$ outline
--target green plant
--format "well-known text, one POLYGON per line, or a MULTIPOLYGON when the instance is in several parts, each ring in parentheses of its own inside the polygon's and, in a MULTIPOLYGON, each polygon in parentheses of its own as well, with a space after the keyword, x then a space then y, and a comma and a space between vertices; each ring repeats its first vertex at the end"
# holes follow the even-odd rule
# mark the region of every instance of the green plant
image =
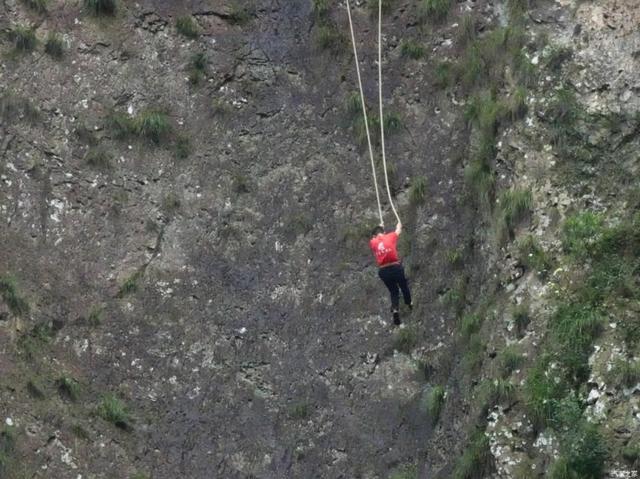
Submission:
POLYGON ((44 345, 48 343, 54 334, 49 325, 45 323, 38 323, 28 332, 20 336, 17 343, 18 348, 25 356, 29 360, 34 360, 44 345))
POLYGON ((92 15, 97 16, 114 16, 117 10, 117 0, 84 0, 85 7, 92 15))
POLYGON ((98 416, 122 429, 128 429, 130 426, 130 416, 123 402, 118 399, 114 394, 106 394, 102 399, 96 410, 98 416))
POLYGON ((0 276, 0 294, 12 313, 18 316, 29 314, 30 309, 29 303, 18 293, 16 278, 10 276, 0 276))
POLYGON ((329 51, 336 55, 344 51, 346 46, 346 37, 336 26, 330 23, 329 23, 318 26, 315 35, 315 43, 320 49, 329 51))
POLYGON ((640 444, 636 441, 631 441, 623 447, 621 451, 621 455, 625 461, 630 462, 628 463, 634 464, 640 457, 640 444))
POLYGON ((91 308, 89 311, 89 315, 87 318, 87 322, 92 326, 99 326, 102 322, 102 307, 94 305, 95 306, 91 306, 91 308))
POLYGON ((244 175, 240 173, 233 174, 231 186, 233 191, 238 194, 244 194, 250 192, 250 180, 244 175))
POLYGON ((320 19, 326 18, 330 11, 331 5, 330 0, 314 0, 313 3, 314 8, 314 12, 317 18, 322 18, 320 19))
POLYGON ((22 3, 30 9, 36 12, 41 13, 46 13, 48 5, 48 0, 22 0, 22 3))
POLYGON ((192 151, 192 147, 190 139, 188 137, 180 135, 176 139, 174 150, 175 158, 179 160, 183 160, 187 158, 191 155, 192 151))
POLYGON ((479 334, 472 334, 466 342, 466 347, 463 358, 462 363, 463 368, 466 373, 472 375, 477 373, 481 365, 482 365, 485 351, 485 345, 479 334))
POLYGON ((299 402, 290 407, 289 416, 293 419, 299 420, 303 420, 308 419, 311 415, 311 409, 310 405, 306 402, 299 402))
POLYGON ((548 52, 546 56, 545 64, 548 69, 555 73, 559 72, 563 64, 567 61, 571 59, 573 55, 573 51, 571 47, 551 47, 548 52))
POLYGON ((431 420, 432 424, 437 423, 441 412, 444 405, 446 394, 444 387, 439 385, 432 388, 427 396, 426 400, 425 409, 431 420))
POLYGON ((564 86, 555 93, 545 113, 550 123, 550 129, 551 139, 554 145, 563 148, 577 135, 575 128, 576 123, 583 115, 573 90, 564 86))
POLYGON ((518 336, 523 336, 525 331, 531 320, 529 309, 529 307, 526 303, 522 303, 514 308, 512 315, 515 328, 518 336))
POLYGON ((81 389, 80 384, 74 379, 68 376, 61 376, 56 382, 59 394, 64 398, 71 401, 76 401, 80 398, 81 389))
POLYGON ((19 52, 30 52, 34 50, 37 44, 37 40, 34 28, 23 25, 17 25, 10 31, 9 36, 13 42, 15 50, 19 52))
POLYGON ((112 159, 108 152, 102 148, 98 147, 91 147, 88 151, 85 157, 86 163, 91 166, 100 169, 107 169, 111 168, 111 161, 112 159))
POLYGON ((497 216, 498 238, 503 239, 507 237, 512 237, 515 226, 530 215, 533 201, 531 191, 522 189, 514 189, 503 192, 500 196, 498 202, 499 207, 497 216))
POLYGON ((435 69, 435 85, 440 88, 445 88, 451 85, 454 77, 453 72, 453 68, 451 62, 446 61, 442 61, 438 63, 435 69))
POLYGON ((190 61, 189 80, 191 84, 196 85, 200 83, 203 78, 206 74, 208 62, 208 59, 205 53, 200 52, 192 55, 190 61))
POLYGON ((560 457, 554 464, 550 472, 550 479, 600 479, 604 471, 604 466, 608 453, 603 437, 598 431, 596 426, 583 420, 577 424, 573 424, 570 430, 562 440, 560 457))
POLYGON ((180 209, 181 203, 180 199, 175 193, 171 192, 164 197, 162 204, 163 209, 166 213, 171 214, 180 209))
POLYGON ((112 131, 116 139, 125 139, 135 134, 136 130, 135 121, 127 115, 114 111, 107 116, 106 120, 108 128, 112 131))
POLYGON ((464 248, 460 247, 461 248, 452 248, 446 251, 446 259, 449 264, 453 267, 462 267, 464 260, 464 248))
POLYGON ((518 22, 522 19, 520 18, 528 11, 526 10, 530 8, 532 0, 507 0, 507 10, 509 14, 509 17, 512 22, 518 22))
POLYGON ((42 387, 36 379, 32 379, 27 382, 26 388, 28 392, 32 398, 42 400, 46 398, 46 395, 42 387))
POLYGON ((384 119, 384 125, 385 133, 392 133, 398 131, 402 127, 402 123, 399 114, 394 112, 390 112, 385 114, 384 119))
POLYGON ((453 479, 472 479, 478 477, 484 477, 483 473, 488 466, 490 457, 489 440, 479 427, 471 436, 469 443, 462 455, 457 461, 452 475, 453 479))
POLYGON ((122 298, 130 294, 137 292, 139 288, 138 281, 142 275, 142 271, 138 270, 129 276, 124 282, 119 289, 117 296, 118 298, 122 298))
POLYGON ((527 100, 527 92, 525 88, 519 85, 511 94, 508 98, 506 106, 511 120, 515 121, 524 117, 528 111, 527 100))
POLYGON ((601 313, 591 305, 571 302, 560 305, 551 318, 550 323, 550 333, 559 351, 558 360, 566 368, 569 379, 578 384, 588 378, 589 371, 588 358, 594 341, 601 331, 602 325, 601 313))
POLYGON ((230 11, 227 17, 228 22, 233 25, 243 25, 249 22, 251 18, 251 13, 247 8, 242 6, 237 3, 233 3, 230 11))
POLYGON ((182 16, 177 18, 176 23, 176 28, 177 32, 187 38, 194 39, 198 38, 200 34, 200 29, 196 21, 190 16, 182 16))
POLYGON ((460 332, 464 339, 468 340, 471 336, 479 331, 485 318, 480 314, 465 314, 462 318, 460 324, 460 332))
POLYGON ((168 117, 164 112, 150 110, 150 111, 143 112, 135 118, 135 128, 138 135, 157 145, 164 141, 172 129, 168 117))
POLYGON ((527 235, 517 240, 516 245, 518 252, 520 262, 528 269, 531 269, 535 271, 543 278, 547 276, 552 266, 552 264, 546 253, 538 243, 533 235, 527 235))
POLYGON ((465 46, 472 42, 476 40, 477 35, 476 28, 476 22, 474 16, 471 14, 465 14, 460 21, 460 25, 458 30, 457 41, 460 46, 465 46))
POLYGON ((504 379, 511 375, 512 372, 516 370, 522 365, 524 361, 524 357, 522 353, 519 348, 515 345, 511 345, 504 348, 500 355, 500 364, 501 374, 504 379))
POLYGON ((485 398, 484 399, 486 405, 489 406, 495 404, 503 403, 513 401, 515 394, 515 385, 506 379, 498 378, 489 382, 485 398))
POLYGON ((398 351, 403 353, 408 354, 417 346, 418 342, 418 337, 417 333, 414 328, 408 327, 402 328, 404 329, 399 329, 395 336, 394 341, 394 349, 398 351))
MULTIPOLYGON (((490 199, 493 193, 495 182, 495 176, 489 164, 484 159, 474 159, 465 169, 465 180, 481 203, 488 206, 490 203, 490 199)), ((491 149, 493 149, 493 144, 491 144, 491 149)))
POLYGON ((426 195, 427 186, 427 182, 425 176, 418 176, 412 180, 410 188, 409 197, 412 204, 419 204, 423 203, 426 195))
POLYGON ((578 259, 585 259, 593 249, 592 248, 601 237, 603 232, 603 219, 601 215, 587 211, 570 216, 564 223, 562 231, 562 245, 564 250, 570 255, 578 259))
POLYGON ((403 40, 400 46, 401 52, 401 56, 414 59, 419 59, 423 57, 425 53, 425 48, 414 40, 403 40))
POLYGON ((640 382, 640 362, 621 358, 614 362, 613 366, 610 372, 611 376, 616 383, 628 387, 632 387, 640 382))
POLYGON ((8 467, 12 457, 14 451, 16 446, 16 439, 13 427, 9 426, 4 426, 0 431, 0 472, 3 472, 4 469, 8 467))
POLYGON ((416 465, 405 465, 397 468, 393 471, 389 477, 389 479, 418 479, 418 471, 416 465))
POLYGON ((448 17, 452 4, 452 0, 420 0, 418 7, 418 16, 421 21, 426 21, 439 22, 444 20, 448 17))
POLYGON ((45 44, 45 53, 55 59, 61 59, 64 55, 65 46, 62 37, 56 33, 52 32, 48 34, 45 44))
POLYGON ((561 372, 556 368, 549 368, 552 364, 551 358, 547 353, 540 357, 529 371, 525 383, 523 391, 524 401, 531 420, 534 426, 538 431, 549 425, 556 416, 560 400, 564 397, 568 390, 568 386, 561 376, 561 372))

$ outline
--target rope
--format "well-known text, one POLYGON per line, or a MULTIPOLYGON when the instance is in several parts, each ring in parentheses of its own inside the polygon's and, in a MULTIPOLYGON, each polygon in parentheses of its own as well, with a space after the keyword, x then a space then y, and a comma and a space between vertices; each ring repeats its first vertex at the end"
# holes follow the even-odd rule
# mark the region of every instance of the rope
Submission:
MULTIPOLYGON (((352 43, 354 54, 359 89, 369 153, 380 221, 380 225, 384 227, 384 222, 375 166, 373 151, 365 103, 364 93, 358 59, 355 35, 351 13, 350 2, 346 0, 346 4, 352 43)), ((392 199, 387 170, 386 159, 383 109, 382 88, 382 0, 378 0, 378 11, 379 15, 378 28, 378 65, 379 101, 381 141, 382 158, 386 189, 389 203, 399 224, 401 221, 392 199)))
POLYGON ((382 0, 378 0, 379 5, 378 38, 378 67, 379 101, 380 120, 381 138, 381 148, 385 181, 389 202, 398 223, 401 223, 401 221, 392 199, 389 183, 387 171, 385 147, 384 120, 383 107, 382 84, 382 5, 382 0))
POLYGON ((361 77, 358 58, 355 36, 353 25, 349 0, 346 0, 346 4, 349 22, 352 43, 354 54, 358 82, 364 123, 366 132, 369 155, 371 163, 372 173, 374 183, 379 215, 380 221, 380 225, 384 227, 384 222, 376 172, 372 145, 367 113, 365 104, 365 100, 361 77))

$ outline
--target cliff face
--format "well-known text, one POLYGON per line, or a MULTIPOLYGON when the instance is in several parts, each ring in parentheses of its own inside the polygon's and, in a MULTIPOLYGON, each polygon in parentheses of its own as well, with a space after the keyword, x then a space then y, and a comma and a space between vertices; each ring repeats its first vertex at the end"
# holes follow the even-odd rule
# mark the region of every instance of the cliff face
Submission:
MULTIPOLYGON (((637 201, 639 56, 638 9, 632 2, 508 2, 389 2, 385 20, 384 56, 387 141, 392 187, 406 229, 401 248, 417 305, 400 330, 392 328, 386 291, 378 279, 367 245, 368 231, 378 222, 369 163, 364 148, 344 6, 331 2, 300 0, 284 2, 119 2, 114 15, 73 2, 4 1, 0 13, 2 63, 0 73, 0 293, 0 475, 8 477, 298 478, 531 477, 558 474, 551 477, 603 477, 604 471, 632 471, 637 437, 633 334, 637 308, 637 201), (556 388, 539 386, 540 371, 557 371, 556 388), (621 383, 607 371, 619 368, 617 357, 632 365, 621 383), (575 351, 566 337, 585 330, 593 331, 575 351), (567 306, 579 309, 577 325, 558 314, 567 306), (581 288, 602 272, 607 278, 588 291, 581 288), (571 443, 594 445, 591 452, 571 451, 571 443), (568 437, 569 418, 584 433, 568 437), (576 363, 561 360, 570 352, 576 363)), ((354 10, 366 90, 373 116, 376 110, 375 21, 365 3, 354 10)))

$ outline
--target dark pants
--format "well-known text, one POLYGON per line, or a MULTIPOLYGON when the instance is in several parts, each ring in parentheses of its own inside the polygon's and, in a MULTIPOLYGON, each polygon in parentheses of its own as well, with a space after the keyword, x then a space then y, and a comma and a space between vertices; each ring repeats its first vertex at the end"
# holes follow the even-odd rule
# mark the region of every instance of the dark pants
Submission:
POLYGON ((407 305, 411 304, 411 296, 405 275, 403 266, 399 264, 379 268, 379 276, 386 286, 390 293, 393 310, 398 310, 399 304, 399 290, 402 291, 404 301, 407 305))

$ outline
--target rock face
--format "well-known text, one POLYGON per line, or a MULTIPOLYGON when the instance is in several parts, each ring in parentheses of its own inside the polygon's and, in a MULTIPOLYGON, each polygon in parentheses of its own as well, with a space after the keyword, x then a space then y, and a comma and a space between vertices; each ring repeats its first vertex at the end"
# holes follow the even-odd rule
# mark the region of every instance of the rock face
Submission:
MULTIPOLYGON (((76 4, 51 1, 46 15, 35 13, 19 2, 5 1, 0 17, 4 29, 30 23, 42 42, 51 31, 61 33, 66 52, 60 61, 42 54, 42 44, 33 52, 10 53, 14 44, 5 40, 1 79, 5 102, 20 101, 32 108, 4 116, 0 130, 2 181, 0 196, 1 274, 15 277, 19 293, 32 305, 30 311, 2 321, 0 410, 16 423, 17 455, 30 471, 44 470, 46 477, 129 477, 139 471, 155 478, 310 477, 385 477, 394 466, 413 461, 431 435, 430 421, 416 404, 424 384, 417 362, 428 349, 449 347, 454 317, 437 300, 451 269, 442 252, 461 244, 474 228, 473 213, 458 206, 463 187, 460 166, 453 161, 466 143, 466 133, 452 103, 433 89, 429 67, 400 57, 398 39, 415 12, 403 9, 390 19, 385 40, 385 94, 388 111, 400 114, 402 127, 388 138, 394 192, 406 222, 404 253, 418 307, 407 320, 411 348, 399 354, 388 313, 388 299, 369 256, 366 234, 377 221, 368 159, 357 144, 343 107, 355 86, 351 57, 325 51, 316 46, 313 7, 307 0, 256 5, 243 25, 230 21, 229 6, 219 2, 193 2, 187 7, 163 0, 121 4, 115 18, 94 18, 76 4), (147 115, 159 111, 170 125, 156 138, 118 124, 147 115), (128 410, 129 421, 119 429, 99 417, 104 396, 113 393, 128 410), (427 177, 425 206, 410 202, 408 186, 418 176, 427 177), (198 26, 198 39, 188 39, 176 32, 176 18, 190 14, 198 26), (81 392, 75 401, 64 397, 55 385, 64 376, 78 382, 81 392), (203 53, 207 61, 198 84, 189 81, 194 55, 203 53), (42 400, 28 396, 29 380, 43 390, 42 400), (36 345, 25 353, 18 338, 27 338, 36 345), (189 156, 175 151, 189 142, 189 156)), ((375 98, 372 23, 363 7, 355 9, 368 96, 375 98)), ((344 9, 335 7, 335 20, 344 27, 344 9)))
MULTIPOLYGON (((448 17, 438 20, 422 1, 393 1, 384 22, 384 91, 391 188, 405 225, 400 247, 417 306, 403 313, 404 328, 392 328, 387 295, 368 251, 368 232, 378 221, 369 162, 351 97, 356 88, 344 6, 333 2, 294 0, 283 2, 161 1, 118 2, 116 14, 95 17, 80 3, 50 0, 43 13, 37 1, 3 0, 0 19, 0 187, 0 477, 103 478, 401 478, 542 477, 565 451, 563 431, 540 425, 531 417, 526 385, 538 357, 543 355, 559 298, 571 294, 593 265, 570 263, 561 239, 563 221, 580 209, 612 214, 609 224, 639 205, 629 180, 638 170, 639 9, 633 0, 597 2, 536 2, 527 12, 518 54, 507 48, 519 29, 504 30, 499 52, 472 73, 473 37, 497 41, 493 31, 514 19, 517 2, 453 2, 448 17), (473 171, 479 140, 490 129, 493 136, 487 197, 476 199, 473 171), (579 146, 559 141, 555 123, 572 108, 585 112, 567 138, 581 137, 579 146), (526 190, 528 218, 507 217, 503 191, 526 190), (476 91, 481 68, 502 80, 490 93, 476 91), (518 108, 518 65, 535 70, 518 108), (478 99, 505 96, 501 111, 477 113, 478 99), (523 254, 522 239, 530 235, 539 246, 523 254), (574 95, 558 108, 558 92, 570 88, 574 95), (599 152, 584 162, 586 148, 599 152)), ((617 305, 589 354, 588 377, 576 392, 587 421, 598 425, 617 452, 639 440, 637 386, 613 384, 609 373, 618 359, 635 357, 618 332, 640 312, 629 293, 624 307, 617 305)), ((353 7, 359 50, 374 134, 377 139, 376 27, 367 3, 353 7)), ((605 463, 611 477, 632 472, 631 453, 612 452, 605 463)), ((561 367, 551 361, 546 375, 560 374, 561 367)), ((393 227, 393 215, 385 203, 386 227, 393 227)))

